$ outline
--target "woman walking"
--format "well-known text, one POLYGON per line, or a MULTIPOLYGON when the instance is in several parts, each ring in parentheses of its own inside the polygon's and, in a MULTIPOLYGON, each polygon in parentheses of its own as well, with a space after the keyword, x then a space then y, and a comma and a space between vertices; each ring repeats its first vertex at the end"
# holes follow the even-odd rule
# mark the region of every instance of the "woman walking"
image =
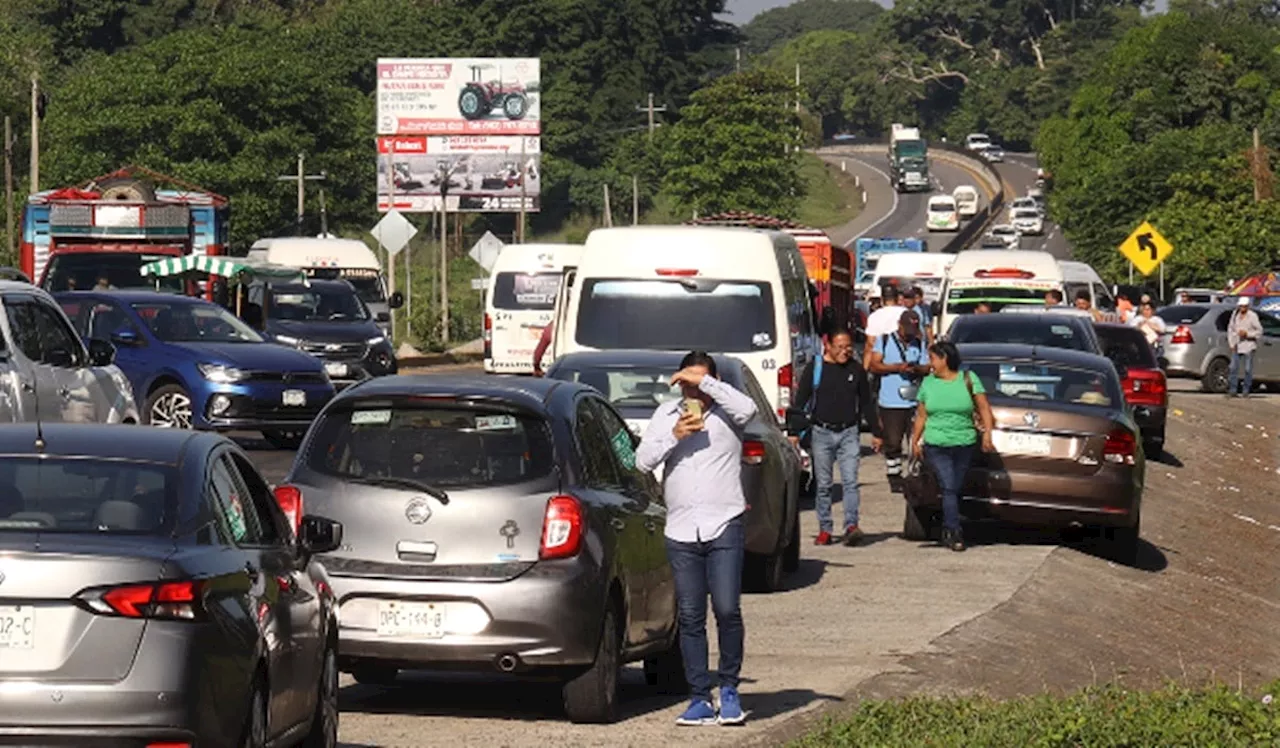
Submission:
POLYGON ((924 378, 919 388, 917 397, 918 403, 911 442, 913 452, 917 458, 923 458, 936 477, 942 494, 944 525, 942 543, 954 551, 966 550, 960 526, 959 503, 960 493, 976 447, 980 443, 984 452, 994 452, 992 433, 994 419, 980 378, 970 372, 962 372, 959 351, 952 342, 939 342, 928 348, 932 374, 924 378))

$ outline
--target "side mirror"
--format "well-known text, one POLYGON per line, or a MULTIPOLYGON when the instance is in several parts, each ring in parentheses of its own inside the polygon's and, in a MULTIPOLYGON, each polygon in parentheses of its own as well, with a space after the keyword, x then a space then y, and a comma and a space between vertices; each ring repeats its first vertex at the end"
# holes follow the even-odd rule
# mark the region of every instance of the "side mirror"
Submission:
POLYGON ((390 321, 390 316, 389 312, 378 312, 375 316, 375 320, 379 323, 386 323, 390 321))
POLYGON ((400 309, 405 303, 404 295, 399 291, 392 293, 388 301, 388 306, 392 309, 400 309))
POLYGON ((307 515, 302 518, 298 534, 299 548, 305 553, 311 555, 329 553, 338 549, 341 545, 343 538, 343 524, 322 517, 307 515))
POLYGON ((116 348, 112 343, 98 339, 92 339, 86 342, 90 365, 97 367, 108 366, 114 363, 116 352, 116 348))
POLYGON ((140 340, 137 334, 134 330, 127 328, 123 328, 114 332, 111 336, 111 342, 117 345, 124 346, 135 346, 139 344, 140 340))

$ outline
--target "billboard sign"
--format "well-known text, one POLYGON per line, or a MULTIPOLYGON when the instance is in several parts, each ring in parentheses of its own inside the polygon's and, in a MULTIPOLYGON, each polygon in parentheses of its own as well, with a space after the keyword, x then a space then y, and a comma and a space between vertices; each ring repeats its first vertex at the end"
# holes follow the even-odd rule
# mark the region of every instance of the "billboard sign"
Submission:
POLYGON ((385 213, 391 206, 392 193, 387 174, 394 174, 394 208, 401 212, 434 212, 440 210, 442 187, 449 212, 520 212, 523 199, 525 212, 538 212, 541 168, 540 138, 535 136, 400 136, 378 138, 378 210, 385 213))
POLYGON ((448 58, 444 59, 378 59, 377 64, 377 135, 538 135, 540 131, 539 60, 535 58, 448 58))

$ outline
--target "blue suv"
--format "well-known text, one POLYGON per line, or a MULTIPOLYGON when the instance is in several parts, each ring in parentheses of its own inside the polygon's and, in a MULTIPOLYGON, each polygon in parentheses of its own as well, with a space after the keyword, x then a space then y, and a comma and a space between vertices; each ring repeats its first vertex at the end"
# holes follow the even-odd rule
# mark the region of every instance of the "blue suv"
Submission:
POLYGON ((259 431, 277 448, 290 448, 298 443, 315 416, 334 396, 335 390, 320 359, 268 341, 221 306, 195 298, 149 291, 61 292, 54 296, 85 340, 106 340, 117 346, 116 364, 131 382, 143 423, 160 427, 259 431))

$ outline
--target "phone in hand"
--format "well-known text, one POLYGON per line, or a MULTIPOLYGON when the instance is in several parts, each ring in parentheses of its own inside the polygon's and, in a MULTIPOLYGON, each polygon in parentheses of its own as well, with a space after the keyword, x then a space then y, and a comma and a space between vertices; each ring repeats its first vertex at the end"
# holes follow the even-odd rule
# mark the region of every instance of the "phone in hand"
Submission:
POLYGON ((700 420, 703 418, 702 402, 695 398, 685 398, 682 402, 681 408, 684 414, 692 414, 700 420))

